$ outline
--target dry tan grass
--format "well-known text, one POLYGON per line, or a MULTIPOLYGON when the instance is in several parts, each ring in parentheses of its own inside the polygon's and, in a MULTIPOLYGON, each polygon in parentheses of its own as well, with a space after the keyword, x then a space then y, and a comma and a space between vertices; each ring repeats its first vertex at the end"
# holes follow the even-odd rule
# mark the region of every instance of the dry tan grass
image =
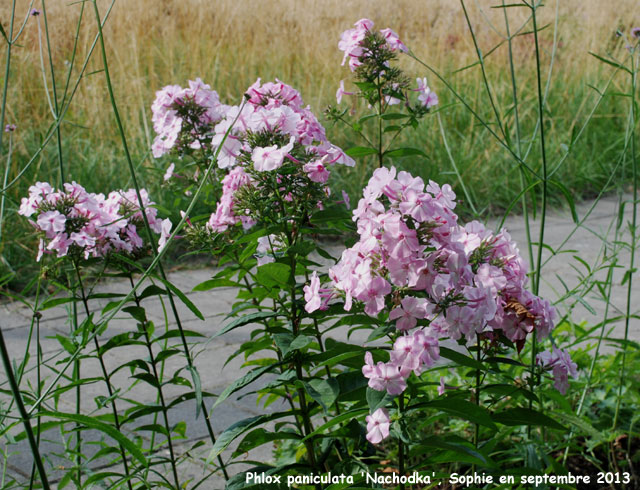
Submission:
MULTIPOLYGON (((341 52, 336 48, 340 33, 362 17, 373 18, 378 28, 391 26, 419 57, 443 71, 463 66, 475 58, 473 46, 460 4, 454 0, 354 0, 347 2, 335 0, 279 0, 265 1, 231 0, 117 0, 105 30, 109 59, 117 97, 131 136, 149 139, 149 106, 155 90, 168 83, 184 84, 188 78, 201 77, 215 88, 225 100, 232 101, 260 75, 264 80, 277 77, 296 86, 316 111, 332 100, 338 81, 349 76, 348 68, 340 66, 341 52)), ((570 80, 580 80, 592 76, 599 64, 587 54, 589 50, 606 51, 616 28, 628 28, 629 15, 637 6, 637 0, 621 0, 605 3, 600 0, 561 0, 559 11, 559 40, 556 73, 570 80)), ((14 54, 8 119, 15 121, 29 120, 36 126, 51 120, 46 109, 38 50, 38 29, 34 18, 30 18, 14 54)), ((59 87, 66 77, 65 61, 70 58, 81 4, 63 0, 46 2, 54 63, 59 87)), ((84 80, 69 113, 69 120, 111 134, 110 111, 102 74, 94 74, 84 80)), ((486 52, 501 41, 504 30, 503 11, 489 8, 502 0, 468 0, 468 10, 482 50, 486 52)), ((96 32, 96 23, 91 2, 86 2, 79 46, 79 61, 83 59, 96 32)), ((525 64, 532 59, 532 36, 522 36, 515 44, 516 64, 525 64)), ((504 46, 490 58, 498 63, 491 69, 494 84, 506 77, 504 46)), ((527 18, 528 9, 512 8, 508 10, 513 31, 527 18)), ((556 2, 551 1, 541 12, 540 25, 553 22, 556 2)), ((10 2, 6 0, 0 6, 0 20, 7 31, 10 17, 10 2)), ((548 50, 552 45, 552 25, 542 36, 543 47, 548 50)), ((18 18, 27 12, 29 2, 20 0, 17 7, 18 18)), ((96 50, 89 71, 101 69, 101 61, 96 50)), ((414 75, 426 74, 418 65, 406 63, 414 75)), ((104 14, 110 2, 99 0, 100 11, 104 14)))

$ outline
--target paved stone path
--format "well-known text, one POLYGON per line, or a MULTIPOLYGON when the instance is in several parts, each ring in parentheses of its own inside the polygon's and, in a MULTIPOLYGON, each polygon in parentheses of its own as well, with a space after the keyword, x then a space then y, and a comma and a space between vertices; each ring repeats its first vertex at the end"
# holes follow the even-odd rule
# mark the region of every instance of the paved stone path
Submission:
MULTIPOLYGON (((555 251, 555 256, 546 248, 541 294, 556 303, 560 314, 570 313, 574 322, 584 321, 591 326, 603 321, 605 309, 604 303, 593 290, 580 301, 564 293, 580 284, 582 275, 588 272, 587 267, 573 256, 579 256, 594 272, 593 276, 601 280, 606 277, 607 270, 602 268, 604 251, 610 256, 613 249, 615 219, 617 207, 615 197, 602 200, 592 211, 590 202, 577 207, 581 220, 590 212, 582 226, 576 228, 567 212, 555 212, 548 218, 544 241, 555 251)), ((199 320, 179 301, 178 306, 185 328, 210 336, 224 325, 224 316, 232 307, 237 292, 231 288, 217 289, 213 292, 192 292, 194 286, 210 278, 213 271, 208 269, 173 272, 169 279, 183 291, 205 316, 205 321, 199 320)), ((194 348, 195 363, 201 376, 203 391, 219 393, 244 371, 241 357, 237 357, 225 366, 225 360, 250 338, 251 326, 247 326, 194 348)), ((26 349, 31 321, 31 311, 17 302, 0 304, 0 324, 10 352, 19 363, 26 349)), ((256 396, 251 392, 266 382, 262 380, 218 406, 213 414, 213 427, 217 435, 234 422, 265 412, 256 403, 256 396)), ((64 357, 55 336, 69 333, 68 314, 64 305, 43 311, 40 323, 41 346, 50 366, 64 357)), ((177 452, 183 455, 196 441, 208 439, 202 418, 196 419, 195 404, 184 403, 170 412, 171 423, 184 419, 187 423, 186 439, 178 441, 177 452)), ((20 481, 28 480, 32 460, 26 441, 4 447, 8 451, 7 472, 20 481)), ((619 252, 617 263, 623 267, 616 268, 608 318, 621 316, 626 300, 626 286, 620 286, 624 271, 628 267, 629 249, 619 252)), ((50 476, 54 481, 64 473, 55 467, 66 464, 58 455, 62 452, 60 434, 50 430, 44 434, 42 448, 54 468, 50 476)), ((110 350, 105 357, 108 369, 112 369, 138 356, 143 358, 148 354, 143 346, 110 350)), ((81 409, 86 413, 96 413, 95 397, 106 393, 104 383, 97 382, 83 387, 81 409)), ((511 217, 504 225, 520 245, 522 256, 527 257, 525 228, 521 217, 511 217)), ((195 458, 187 457, 180 470, 180 478, 201 478, 207 474, 207 468, 195 458)), ((145 402, 155 401, 157 391, 145 383, 139 383, 130 391, 119 396, 145 402)), ((132 329, 131 320, 121 313, 111 323, 99 340, 103 343, 112 336, 132 329)), ((164 322, 163 308, 158 299, 150 298, 143 303, 150 318, 160 329, 164 322)), ((75 398, 71 391, 60 395, 58 410, 73 413, 75 398)), ((265 445, 247 454, 247 459, 269 461, 271 457, 271 445, 265 445)), ((101 376, 97 361, 89 359, 82 362, 82 377, 101 376)), ((100 287, 100 292, 128 292, 126 283, 111 281, 100 287)), ((129 371, 123 369, 113 379, 114 385, 126 387, 130 384, 129 371)), ((216 474, 199 488, 224 489, 223 480, 216 474)), ((167 374, 182 367, 185 361, 179 356, 167 359, 167 374)), ((629 338, 640 342, 640 326, 637 319, 632 319, 629 338)), ((621 338, 624 334, 623 321, 611 323, 613 337, 621 338)), ((26 373, 21 386, 35 385, 36 374, 32 369, 26 373)), ((170 401, 183 391, 172 386, 166 386, 165 395, 170 401)), ((94 431, 83 432, 86 441, 100 440, 101 434, 94 431)), ((640 304, 640 287, 633 290, 634 314, 640 304)), ((33 340, 29 349, 32 366, 36 352, 33 340)), ((132 405, 119 400, 119 412, 132 405)), ((246 465, 231 467, 232 474, 242 470, 246 465)), ((5 374, 1 371, 0 380, 6 390, 5 374)), ((53 372, 42 372, 43 378, 51 379, 53 372)), ((8 397, 0 394, 0 403, 6 404, 8 397)), ((282 409, 274 404, 267 407, 269 411, 282 409)), ((607 344, 602 349, 610 352, 615 346, 607 344)), ((337 338, 345 338, 345 332, 335 332, 337 338)), ((631 219, 628 205, 625 222, 631 219)), ((338 248, 332 248, 335 257, 341 252, 338 248)), ((150 423, 150 416, 137 424, 150 423)), ((534 225, 533 235, 537 241, 537 229, 534 225)), ((628 238, 628 233, 623 233, 618 239, 628 238)), ((640 278, 635 273, 634 280, 638 283, 640 278)), ((364 337, 354 340, 364 343, 364 337)))

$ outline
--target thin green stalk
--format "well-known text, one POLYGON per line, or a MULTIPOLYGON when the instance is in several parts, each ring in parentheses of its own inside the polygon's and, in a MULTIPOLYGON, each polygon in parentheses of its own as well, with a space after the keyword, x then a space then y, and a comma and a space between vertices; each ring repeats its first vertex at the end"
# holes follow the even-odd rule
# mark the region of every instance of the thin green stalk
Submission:
MULTIPOLYGON (((611 302, 611 294, 613 283, 613 273, 616 266, 616 261, 613 261, 608 268, 606 283, 609 286, 605 296, 605 309, 600 332, 595 352, 592 357, 587 379, 579 400, 575 415, 579 417, 582 412, 588 391, 591 389, 591 383, 596 364, 599 356, 599 353, 607 324, 609 309, 611 302)), ((574 433, 574 428, 572 427, 570 431, 563 456, 562 464, 565 466, 574 433)))
MULTIPOLYGON (((475 403, 478 407, 480 405, 481 377, 481 372, 479 368, 476 369, 475 386, 475 403)), ((480 338, 479 334, 476 334, 477 343, 476 348, 477 348, 476 359, 479 364, 481 361, 481 347, 480 338)), ((474 444, 477 450, 479 443, 479 433, 480 427, 478 423, 475 424, 475 429, 474 444)))
MULTIPOLYGON (((547 167, 545 137, 544 118, 544 100, 542 94, 540 53, 539 45, 536 12, 538 5, 531 4, 535 48, 536 70, 537 84, 538 104, 542 162, 543 177, 542 178, 542 206, 540 220, 540 227, 537 254, 537 263, 534 276, 535 280, 533 287, 535 296, 539 294, 542 264, 542 253, 544 242, 548 190, 547 187, 547 167)), ((537 349, 537 331, 534 329, 532 336, 531 364, 530 369, 532 392, 536 382, 535 375, 537 349)), ((531 425, 527 426, 528 437, 531 433, 531 425)), ((529 399, 529 408, 531 409, 533 405, 533 400, 529 399)))
MULTIPOLYGON (((47 46, 52 85, 52 91, 54 107, 54 119, 59 119, 59 110, 55 76, 51 50, 49 34, 45 2, 45 0, 42 0, 42 14, 45 27, 45 35, 47 46)), ((60 175, 61 182, 64 184, 65 178, 62 152, 61 131, 60 125, 58 125, 56 129, 57 139, 57 150, 60 175)), ((40 30, 40 25, 38 20, 38 27, 40 30)), ((43 73, 45 80, 47 76, 43 73)), ((47 91, 47 97, 48 95, 48 89, 47 91)))
MULTIPOLYGON (((81 385, 80 381, 81 377, 81 359, 75 359, 72 374, 72 381, 76 383, 75 394, 75 411, 77 415, 81 414, 81 385)), ((76 477, 78 486, 81 484, 82 472, 81 462, 83 453, 82 448, 82 428, 81 424, 77 423, 75 428, 76 436, 76 461, 77 473, 76 477)), ((68 277, 68 282, 72 292, 73 298, 71 315, 72 335, 78 330, 78 317, 77 304, 75 290, 72 286, 72 281, 71 277, 68 277)))
MULTIPOLYGON (((120 433, 121 427, 116 402, 110 376, 105 364, 99 341, 97 336, 94 336, 93 339, 97 357, 100 365, 104 381, 106 385, 109 397, 116 430, 120 433)), ((74 266, 77 277, 81 295, 81 299, 84 307, 86 318, 90 318, 90 310, 78 264, 74 261, 74 266)), ((130 478, 129 469, 124 447, 120 444, 118 444, 126 477, 129 490, 133 489, 130 478)), ((94 325, 91 330, 96 330, 94 325)))
MULTIPOLYGON (((169 283, 160 259, 161 257, 156 246, 143 202, 129 149, 114 95, 106 53, 101 21, 96 1, 92 0, 98 27, 101 50, 106 83, 117 126, 119 131, 139 205, 154 257, 152 267, 156 265, 164 282, 169 283)), ((190 353, 182 325, 172 293, 167 287, 167 292, 171 308, 173 312, 181 338, 185 356, 188 364, 189 370, 194 378, 197 372, 190 353)), ((204 400, 202 400, 201 405, 210 438, 214 445, 216 441, 204 400)), ((226 480, 230 478, 220 455, 218 455, 218 461, 226 480)), ((210 165, 204 177, 204 181, 211 172, 212 165, 210 165)), ((169 237, 169 241, 175 236, 175 232, 169 237)), ((202 186, 192 201, 193 204, 202 186)), ((183 217, 181 223, 185 222, 183 217)))
POLYGON ((2 153, 3 145, 3 137, 5 125, 5 119, 8 88, 12 50, 15 13, 16 0, 13 0, 12 5, 10 24, 7 48, 7 57, 5 65, 5 71, 3 88, 2 99, 2 104, 0 110, 0 153, 2 153))
MULTIPOLYGON (((636 114, 635 110, 636 98, 637 71, 636 60, 636 53, 634 52, 631 58, 631 106, 630 110, 631 124, 631 140, 630 144, 633 187, 633 197, 632 220, 630 228, 631 236, 631 246, 629 268, 627 274, 627 289, 624 340, 622 354, 622 363, 620 373, 615 413, 612 428, 615 430, 617 426, 622 398, 622 392, 625 381, 626 373, 626 361, 627 345, 631 315, 632 295, 632 285, 634 273, 635 255, 637 244, 637 219, 638 197, 638 181, 635 140, 636 114)), ((636 43, 635 51, 640 50, 640 44, 636 43)))
MULTIPOLYGON (((398 440, 398 453, 399 473, 399 477, 402 478, 405 474, 405 448, 404 443, 401 437, 398 440)), ((399 403, 399 415, 401 419, 401 423, 403 423, 402 418, 404 415, 404 393, 401 393, 398 399, 399 403)), ((400 490, 405 490, 405 484, 401 481, 400 486, 400 490)))
MULTIPOLYGON (((517 84, 515 73, 512 38, 510 30, 510 27, 505 0, 502 0, 503 12, 507 35, 508 51, 508 55, 510 70, 510 75, 512 90, 512 97, 514 109, 514 116, 516 140, 516 150, 519 157, 522 157, 520 123, 517 84)), ((530 268, 533 269, 534 265, 534 260, 533 245, 532 245, 530 224, 526 193, 522 194, 522 206, 523 218, 525 225, 525 229, 530 268)), ((524 169, 519 166, 520 182, 521 189, 525 189, 525 176, 524 169)))
POLYGON ((496 118, 496 122, 504 139, 507 140, 501 119, 500 114, 495 103, 491 90, 485 68, 484 59, 482 52, 478 46, 475 34, 465 6, 464 0, 460 0, 460 1, 465 17, 474 45, 481 69, 484 85, 493 111, 496 118))
POLYGON ((77 47, 80 34, 80 29, 84 11, 85 2, 81 2, 80 7, 80 12, 79 17, 76 28, 76 33, 74 39, 74 43, 70 60, 66 79, 65 83, 65 87, 61 101, 61 103, 64 107, 66 98, 70 84, 71 76, 75 61, 77 51, 77 47))
MULTIPOLYGON (((40 321, 41 315, 38 310, 39 306, 39 300, 41 276, 39 276, 36 291, 36 296, 33 311, 33 318, 35 319, 36 329, 36 376, 37 378, 36 393, 38 397, 40 395, 41 385, 41 373, 42 353, 40 339, 40 321)), ((39 448, 40 440, 41 418, 37 415, 36 420, 36 443, 39 448)), ((37 468, 34 461, 32 466, 29 485, 29 489, 31 490, 35 482, 37 468)), ((27 342, 27 346, 25 354, 25 364, 27 358, 26 354, 29 350, 30 342, 30 337, 27 342)), ((20 382, 18 379, 18 385, 20 382)))
POLYGON ((42 41, 42 30, 40 25, 39 14, 36 18, 36 22, 38 29, 38 40, 40 63, 41 73, 43 78, 44 90, 50 111, 54 118, 57 118, 56 112, 53 105, 49 91, 45 66, 44 63, 44 59, 42 41))
MULTIPOLYGON (((253 289, 246 275, 244 275, 243 280, 246 288, 250 295, 252 302, 257 309, 261 309, 258 301, 253 294, 253 289)), ((295 412, 295 406, 291 395, 288 386, 284 385, 284 389, 287 401, 292 411, 295 412)), ((244 268, 244 266, 240 261, 237 251, 233 251, 236 261, 240 268, 248 274, 252 274, 249 270, 244 268)), ((301 434, 303 431, 302 424, 299 420, 297 414, 295 417, 295 424, 301 434)), ((278 362, 282 363, 283 358, 279 349, 276 349, 276 353, 278 358, 278 362)), ((265 328, 265 330, 268 330, 268 324, 265 318, 261 322, 265 328)), ((272 311, 278 311, 277 305, 274 298, 272 311)), ((284 366, 281 366, 280 370, 281 374, 284 374, 284 366)), ((273 245, 269 237, 270 247, 273 251, 273 245)))
POLYGON ((382 149, 383 143, 383 124, 382 115, 383 111, 382 106, 382 92, 380 80, 380 76, 378 74, 378 152, 379 168, 382 168, 383 164, 383 153, 382 149))
POLYGON ((11 366, 11 362, 9 357, 2 330, 0 326, 0 354, 10 386, 13 397, 17 405, 22 421, 23 422, 34 461, 37 467, 43 489, 47 490, 50 488, 47 477, 39 451, 38 445, 34 436, 29 415, 26 411, 18 385, 11 366))
POLYGON ((439 112, 437 112, 436 115, 439 124, 441 136, 442 136, 444 146, 457 178, 460 185, 472 211, 474 216, 478 216, 478 211, 474 204, 470 194, 459 171, 452 154, 449 145, 447 141, 446 136, 439 112))
MULTIPOLYGON (((177 488, 181 488, 177 472, 175 455, 173 445, 171 434, 171 429, 168 418, 168 412, 163 393, 162 386, 162 379, 157 371, 156 360, 152 348, 151 339, 148 332, 147 326, 147 322, 140 324, 145 336, 145 341, 154 377, 157 382, 158 397, 160 402, 164 423, 167 433, 167 441, 169 450, 172 473, 176 487, 177 488)), ((135 303, 138 308, 142 308, 137 294, 135 294, 134 299, 135 303)), ((133 278, 131 272, 129 272, 129 280, 132 287, 134 286, 133 278)), ((153 451, 153 446, 151 448, 153 451)))
MULTIPOLYGON (((3 187, 6 186, 8 179, 11 165, 12 147, 12 137, 10 132, 9 134, 9 142, 7 160, 4 176, 3 183, 3 187)), ((4 224, 4 216, 6 195, 7 194, 3 193, 0 199, 0 244, 2 243, 2 239, 4 224)), ((2 131, 5 128, 1 128, 2 131)))
MULTIPOLYGON (((296 261, 294 256, 290 254, 290 278, 291 288, 290 293, 291 297, 290 312, 292 331, 295 339, 299 332, 299 323, 300 319, 297 312, 296 301, 296 282, 295 277, 296 261)), ((309 414, 308 407, 306 401, 306 395, 302 387, 298 387, 297 391, 304 428, 304 434, 305 438, 314 431, 313 426, 309 414)), ((305 444, 310 464, 314 472, 318 473, 319 469, 317 463, 313 438, 305 439, 305 444)), ((294 359, 297 380, 302 382, 303 378, 302 365, 299 357, 297 354, 294 359)), ((286 230, 289 248, 293 247, 296 239, 293 234, 286 230)), ((322 490, 321 484, 315 484, 317 490, 322 490)), ((281 201, 284 206, 284 201, 281 201)))

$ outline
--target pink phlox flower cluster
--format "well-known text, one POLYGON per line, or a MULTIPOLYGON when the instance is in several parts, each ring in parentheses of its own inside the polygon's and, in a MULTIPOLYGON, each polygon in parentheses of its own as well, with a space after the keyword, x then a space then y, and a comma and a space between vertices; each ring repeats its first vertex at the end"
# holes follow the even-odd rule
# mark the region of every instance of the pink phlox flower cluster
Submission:
POLYGON ((367 415, 366 419, 367 427, 367 433, 366 437, 369 442, 373 444, 378 444, 389 436, 390 420, 387 410, 383 408, 378 408, 373 414, 367 415))
POLYGON ((567 391, 569 386, 568 377, 570 374, 575 380, 578 377, 577 364, 571 360, 569 353, 563 349, 559 349, 554 346, 552 351, 546 351, 538 354, 536 358, 537 363, 547 370, 552 370, 554 378, 554 387, 564 395, 567 391))
POLYGON ((173 178, 176 174, 174 172, 175 168, 175 164, 171 163, 167 168, 163 177, 163 180, 166 182, 173 178))
POLYGON ((412 372, 419 376, 424 369, 432 366, 439 357, 439 343, 436 330, 428 327, 414 329, 411 333, 399 336, 394 343, 389 362, 380 362, 374 364, 371 352, 365 353, 365 364, 362 369, 363 374, 368 380, 368 386, 379 391, 386 391, 391 395, 397 395, 403 392, 407 386, 407 380, 412 372))
POLYGON ((209 127, 221 120, 225 114, 226 108, 220 101, 217 92, 211 89, 209 85, 203 83, 198 77, 195 81, 189 81, 189 85, 186 89, 176 85, 169 85, 156 92, 156 98, 152 105, 152 122, 157 135, 152 145, 153 156, 157 158, 170 151, 175 147, 184 126, 188 123, 195 126, 196 134, 191 134, 189 139, 191 148, 200 148, 200 139, 209 127), (185 115, 182 110, 194 105, 195 112, 192 116, 198 120, 184 120, 185 115))
POLYGON ((427 84, 427 78, 416 78, 418 88, 414 89, 419 92, 418 100, 420 101, 422 105, 429 109, 439 104, 438 97, 436 93, 431 90, 427 84))
MULTIPOLYGON (((325 130, 308 106, 304 106, 300 94, 293 88, 278 80, 263 84, 259 78, 247 91, 249 102, 242 107, 234 106, 228 107, 224 120, 215 126, 212 144, 215 150, 222 144, 218 158, 218 167, 227 168, 237 165, 241 151, 250 152, 255 169, 259 171, 272 171, 281 167, 286 157, 292 159, 289 154, 296 144, 303 146, 306 153, 317 157, 317 162, 326 157, 322 162, 323 166, 339 163, 352 166, 356 163, 340 149, 327 140, 325 130), (266 147, 251 147, 247 142, 247 133, 264 133, 284 136, 288 141, 284 146, 274 145, 266 147), (233 123, 230 133, 224 138, 233 123)), ((310 167, 307 172, 313 174, 318 178, 316 169, 310 167)))
POLYGON ((331 299, 332 293, 331 289, 321 288, 321 284, 316 271, 314 271, 311 277, 309 285, 305 285, 303 289, 305 301, 305 309, 308 313, 312 313, 317 310, 323 310, 327 308, 328 301, 331 299))
POLYGON ((535 329, 539 338, 547 337, 553 326, 555 311, 547 301, 534 295, 525 289, 527 278, 526 266, 509 234, 503 230, 495 235, 477 221, 461 225, 455 212, 456 197, 451 187, 430 181, 426 186, 422 179, 392 168, 378 168, 371 178, 353 214, 360 240, 343 252, 339 262, 329 270, 331 295, 344 297, 344 310, 351 310, 354 299, 363 306, 365 313, 374 316, 386 310, 398 330, 406 334, 397 341, 389 363, 374 365, 368 361, 363 371, 373 389, 385 389, 392 394, 401 393, 406 383, 406 375, 412 371, 418 373, 421 366, 437 356, 438 337, 475 340, 477 334, 493 336, 498 329, 520 349, 527 335, 535 329), (423 338, 430 339, 426 346, 420 347, 423 338), (428 324, 428 334, 422 327, 428 324), (429 353, 418 362, 424 352, 429 353))
MULTIPOLYGON (((70 248, 79 251, 85 259, 92 257, 103 257, 112 251, 134 253, 145 245, 138 231, 144 226, 141 207, 134 189, 112 192, 106 197, 102 194, 89 193, 80 185, 75 182, 64 184, 64 190, 56 190, 49 183, 38 182, 29 188, 29 196, 22 199, 18 214, 31 218, 33 225, 41 235, 37 261, 47 251, 61 257, 68 255, 70 248)), ((141 189, 142 204, 145 208, 147 218, 153 231, 161 235, 160 244, 164 243, 171 229, 171 220, 160 220, 146 190, 141 189)))
MULTIPOLYGON (((249 172, 275 172, 289 161, 299 164, 310 183, 325 185, 329 177, 329 167, 336 164, 355 165, 355 161, 342 150, 327 140, 325 130, 308 106, 304 106, 303 101, 298 91, 278 80, 263 84, 259 78, 246 92, 248 100, 244 106, 227 106, 223 119, 215 125, 211 142, 213 150, 218 151, 217 166, 230 172, 223 181, 223 194, 216 211, 208 222, 212 231, 219 232, 227 230, 229 226, 241 221, 246 228, 256 223, 248 216, 236 216, 234 212, 234 195, 243 185, 260 185, 249 178, 249 172), (275 144, 260 146, 253 143, 252 135, 261 135, 275 144), (294 157, 292 153, 296 154, 303 162, 294 157)), ((292 196, 284 196, 284 200, 290 200, 292 196)))
POLYGON ((244 171, 243 167, 234 167, 222 181, 223 186, 222 191, 222 195, 217 205, 216 212, 211 215, 207 225, 210 230, 214 232, 221 232, 226 231, 229 227, 241 222, 244 228, 247 229, 254 225, 255 221, 247 216, 237 216, 234 211, 235 197, 236 192, 242 187, 252 185, 251 177, 244 171))
MULTIPOLYGON (((348 60, 351 71, 355 71, 357 67, 362 64, 362 58, 367 56, 366 50, 361 43, 365 38, 367 34, 373 28, 374 22, 368 19, 361 19, 354 24, 354 28, 344 31, 338 44, 338 48, 344 52, 342 67, 348 60)), ((391 28, 381 29, 380 33, 386 41, 387 47, 392 51, 397 51, 408 52, 407 48, 391 28)))

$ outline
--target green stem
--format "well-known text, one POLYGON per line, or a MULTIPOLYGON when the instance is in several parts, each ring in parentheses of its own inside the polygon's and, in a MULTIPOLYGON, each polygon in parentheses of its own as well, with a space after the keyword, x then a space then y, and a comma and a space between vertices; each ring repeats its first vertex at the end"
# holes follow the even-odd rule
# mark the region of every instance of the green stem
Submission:
MULTIPOLYGON (((40 340, 40 321, 41 315, 38 310, 39 308, 39 300, 41 285, 41 276, 40 274, 36 288, 36 296, 33 311, 33 319, 35 319, 36 333, 36 374, 37 380, 36 393, 38 397, 40 396, 41 386, 41 374, 42 352, 40 340)), ((36 443, 39 448, 40 440, 41 418, 36 415, 36 443)), ((29 489, 31 490, 35 482, 37 469, 35 462, 32 466, 29 485, 29 489)), ((27 342, 27 348, 25 354, 25 365, 28 356, 26 354, 30 347, 30 337, 27 342)), ((21 368, 20 370, 21 374, 25 368, 21 368)), ((20 383, 20 379, 18 379, 18 384, 20 383)))
MULTIPOLYGON (((121 433, 121 427, 115 398, 110 375, 106 367, 98 338, 97 336, 93 336, 94 345, 96 350, 96 355, 98 359, 109 397, 114 421, 114 425, 117 431, 121 433)), ((74 262, 74 267, 77 277, 80 289, 81 297, 87 319, 90 319, 90 312, 83 282, 77 262, 74 262)), ((118 444, 126 477, 129 490, 133 488, 131 483, 128 464, 126 456, 126 452, 123 446, 118 444)), ((92 326, 91 333, 95 330, 95 326, 92 326)))
MULTIPOLYGON (((475 389, 475 405, 480 406, 481 375, 479 367, 476 371, 476 375, 475 382, 476 382, 475 389)), ((481 347, 479 334, 477 334, 477 349, 476 358, 478 363, 482 362, 481 361, 481 347)), ((478 422, 475 425, 475 431, 474 444, 477 450, 479 443, 479 430, 480 428, 478 422)))
MULTIPOLYGON (((542 264, 542 251, 543 251, 548 192, 547 185, 547 167, 544 120, 544 100, 542 92, 540 52, 538 34, 536 11, 538 5, 531 4, 535 49, 538 108, 539 116, 540 138, 542 161, 542 169, 543 173, 542 180, 542 204, 538 245, 536 269, 534 276, 533 291, 535 295, 539 295, 542 264)), ((537 334, 535 328, 532 337, 531 363, 530 367, 531 387, 533 392, 537 383, 535 366, 537 353, 537 334)), ((530 438, 531 435, 531 425, 527 426, 527 433, 530 438)), ((531 409, 533 405, 533 400, 529 399, 529 408, 531 409)))
POLYGON ((382 89, 380 81, 380 77, 378 74, 378 158, 379 168, 382 168, 383 164, 383 149, 382 151, 383 143, 383 123, 382 116, 383 112, 382 101, 382 89))
MULTIPOLYGON (((16 0, 13 0, 12 5, 10 25, 7 48, 7 57, 5 65, 5 72, 2 97, 2 104, 0 110, 0 153, 2 153, 3 145, 3 137, 5 125, 5 119, 7 99, 11 60, 15 14, 16 0)), ((6 189, 6 185, 2 187, 6 189)))
MULTIPOLYGON (((398 440, 398 452, 399 474, 401 479, 405 474, 405 448, 404 443, 401 437, 398 440)), ((404 393, 401 393, 398 400, 399 402, 399 407, 400 423, 403 424, 402 418, 404 415, 404 393)), ((405 485, 401 480, 400 486, 400 490, 405 490, 405 485)))
MULTIPOLYGON (((631 246, 629 268, 627 274, 627 287, 624 340, 622 352, 622 360, 619 381, 616 406, 612 429, 615 430, 617 426, 622 398, 622 392, 625 381, 626 373, 626 365, 627 343, 631 316, 632 294, 632 285, 634 273, 635 255, 637 244, 637 219, 638 197, 638 181, 636 155, 635 140, 636 115, 635 110, 636 99, 637 69, 635 55, 635 51, 631 57, 631 107, 630 111, 631 123, 631 162, 633 186, 633 197, 632 220, 630 228, 631 236, 631 246)), ((635 50, 640 50, 640 45, 636 44, 635 50)))
POLYGON ((468 15, 464 0, 460 0, 460 1, 464 14, 473 42, 481 69, 484 85, 493 111, 496 118, 496 122, 504 140, 507 140, 499 112, 495 103, 491 90, 486 72, 483 55, 478 45, 474 30, 468 15))
MULTIPOLYGON (((54 118, 58 123, 59 115, 59 109, 56 85, 50 42, 45 2, 45 0, 42 0, 42 14, 45 27, 45 33, 52 83, 52 89, 54 108, 54 118)), ((64 184, 65 178, 62 152, 61 133, 60 125, 58 124, 56 128, 57 140, 57 151, 61 183, 64 184)), ((43 72, 44 79, 46 84, 46 74, 43 72)), ((38 21, 38 28, 40 26, 38 21)), ((48 89, 47 91, 47 97, 48 95, 48 89)))
MULTIPOLYGON (((7 159, 3 182, 3 187, 5 187, 7 183, 10 171, 11 164, 12 148, 12 137, 10 132, 9 137, 9 143, 7 159)), ((6 193, 2 193, 0 200, 0 244, 2 244, 2 238, 4 223, 5 222, 4 217, 6 193)))
MULTIPOLYGON (((159 375, 156 364, 156 360, 152 348, 151 339, 147 327, 146 321, 139 326, 143 331, 145 337, 145 341, 154 377, 157 383, 158 394, 163 416, 165 428, 167 432, 167 442, 169 450, 171 467, 174 480, 177 489, 181 488, 177 472, 176 461, 171 434, 171 429, 168 418, 168 412, 163 393, 162 386, 162 379, 159 375)), ((134 301, 137 307, 142 308, 137 294, 134 294, 134 301)), ((131 272, 129 272, 129 280, 132 287, 134 286, 133 278, 131 272)), ((151 450, 154 450, 152 445, 151 450)))
MULTIPOLYGON (((76 383, 75 394, 75 411, 77 415, 81 414, 81 388, 82 384, 80 383, 81 375, 81 359, 75 359, 72 374, 72 381, 76 383)), ((81 463, 83 454, 82 447, 82 426, 78 422, 75 427, 76 437, 76 470, 77 485, 81 486, 82 470, 81 463)), ((78 330, 78 314, 75 288, 73 288, 71 276, 68 274, 67 279, 73 298, 71 315, 72 335, 78 330)), ((80 345, 78 348, 81 349, 80 345)))
MULTIPOLYGON (((168 283, 167 277, 161 262, 160 257, 152 232, 144 205, 128 145, 117 106, 113 90, 106 53, 101 21, 96 1, 92 0, 98 27, 100 44, 106 83, 114 115, 131 175, 142 216, 154 257, 152 266, 156 265, 164 282, 168 283)), ((189 370, 193 376, 196 371, 188 346, 182 323, 179 316, 173 295, 167 287, 167 293, 172 311, 176 320, 189 370)), ((209 437, 214 445, 216 440, 212 427, 208 411, 203 399, 201 404, 209 437)), ((226 481, 229 476, 222 458, 218 455, 218 460, 226 481)), ((210 165, 204 179, 206 179, 212 166, 210 165)), ((175 232, 170 236, 169 241, 174 236, 175 232)), ((194 200, 200 190, 199 188, 194 200)))
MULTIPOLYGON (((296 281, 295 276, 296 260, 294 255, 289 255, 290 261, 290 276, 289 280, 291 285, 290 296, 291 294, 290 315, 292 330, 294 338, 299 334, 299 323, 301 319, 298 314, 296 303, 296 281)), ((306 437, 313 432, 313 426, 310 417, 304 390, 301 386, 297 388, 298 399, 304 427, 304 436, 306 437)), ((315 473, 319 473, 319 468, 317 463, 313 438, 305 439, 305 444, 310 465, 315 473)), ((304 379, 300 357, 296 353, 294 360, 297 381, 303 381, 304 379)), ((286 233, 288 241, 288 249, 292 248, 295 244, 296 238, 293 233, 286 229, 286 233)), ((321 484, 315 484, 317 490, 322 490, 321 484)))
MULTIPOLYGON (((513 103, 516 139, 516 149, 518 157, 522 158, 521 137, 518 96, 513 51, 513 45, 506 5, 504 0, 502 0, 503 10, 507 36, 509 61, 513 103)), ((530 222, 526 194, 523 193, 521 201, 526 237, 530 268, 533 269, 534 265, 534 255, 531 235, 530 222)), ((519 166, 520 182, 521 189, 524 190, 526 185, 526 176, 523 168, 519 166)))
POLYGON ((34 436, 29 416, 25 408, 19 388, 11 366, 11 362, 9 357, 2 330, 0 326, 0 354, 10 386, 12 394, 18 408, 27 436, 30 448, 41 479, 42 487, 46 490, 50 489, 47 477, 39 451, 38 445, 34 436))

